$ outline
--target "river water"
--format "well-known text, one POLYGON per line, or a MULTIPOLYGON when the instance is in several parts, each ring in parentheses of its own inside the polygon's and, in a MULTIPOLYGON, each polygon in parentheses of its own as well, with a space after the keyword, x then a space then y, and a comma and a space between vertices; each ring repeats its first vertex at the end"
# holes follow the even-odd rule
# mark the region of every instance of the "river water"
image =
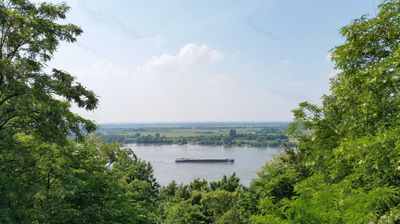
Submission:
POLYGON ((189 145, 126 145, 126 147, 132 148, 134 152, 138 157, 151 163, 153 167, 155 176, 157 180, 161 185, 165 185, 174 180, 178 183, 189 183, 195 178, 205 179, 208 181, 213 181, 221 179, 223 175, 231 175, 234 171, 239 178, 244 186, 249 186, 252 179, 257 177, 257 171, 261 169, 264 164, 271 159, 274 154, 277 154, 283 150, 279 148, 265 148, 243 147, 233 146, 235 147, 211 146, 189 145), (235 159, 235 163, 177 163, 173 162, 178 158, 230 158, 235 159))

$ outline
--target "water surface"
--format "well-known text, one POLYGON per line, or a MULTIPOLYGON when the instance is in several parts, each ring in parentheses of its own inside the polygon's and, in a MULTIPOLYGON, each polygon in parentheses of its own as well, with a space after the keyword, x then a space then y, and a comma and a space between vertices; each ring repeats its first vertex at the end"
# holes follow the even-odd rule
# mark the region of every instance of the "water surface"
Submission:
POLYGON ((128 145, 126 146, 132 148, 135 153, 138 157, 151 163, 153 167, 155 176, 161 185, 165 185, 174 180, 178 183, 189 183, 195 178, 205 179, 208 181, 213 181, 221 179, 223 175, 231 175, 234 171, 239 178, 240 177, 242 185, 249 186, 251 179, 256 178, 256 173, 267 161, 271 159, 273 155, 283 151, 279 148, 265 148, 243 147, 204 146, 196 145, 128 145), (178 158, 231 158, 235 159, 235 163, 177 163, 173 162, 178 158))

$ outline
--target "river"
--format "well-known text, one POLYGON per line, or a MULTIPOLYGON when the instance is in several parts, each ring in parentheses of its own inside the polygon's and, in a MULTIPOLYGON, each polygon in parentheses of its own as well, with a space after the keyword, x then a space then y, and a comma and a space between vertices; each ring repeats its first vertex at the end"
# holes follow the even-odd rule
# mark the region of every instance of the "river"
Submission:
POLYGON ((213 181, 221 179, 223 175, 231 175, 234 171, 241 180, 241 183, 246 186, 250 185, 251 180, 257 176, 256 172, 261 169, 264 164, 271 159, 273 155, 283 151, 279 148, 260 148, 232 146, 234 147, 212 146, 188 145, 126 145, 126 147, 132 148, 135 154, 140 158, 151 163, 153 167, 155 176, 157 180, 161 185, 165 185, 174 180, 178 183, 189 183, 195 178, 205 179, 208 181, 213 181), (178 158, 230 158, 235 159, 235 163, 177 163, 173 162, 178 158))

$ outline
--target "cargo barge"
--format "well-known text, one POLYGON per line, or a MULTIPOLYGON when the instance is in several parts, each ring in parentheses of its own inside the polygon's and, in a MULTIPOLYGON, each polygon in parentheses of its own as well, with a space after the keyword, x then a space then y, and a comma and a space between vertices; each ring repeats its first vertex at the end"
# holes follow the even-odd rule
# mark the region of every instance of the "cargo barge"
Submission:
POLYGON ((195 159, 183 158, 179 158, 174 161, 177 163, 234 163, 234 159, 195 159))

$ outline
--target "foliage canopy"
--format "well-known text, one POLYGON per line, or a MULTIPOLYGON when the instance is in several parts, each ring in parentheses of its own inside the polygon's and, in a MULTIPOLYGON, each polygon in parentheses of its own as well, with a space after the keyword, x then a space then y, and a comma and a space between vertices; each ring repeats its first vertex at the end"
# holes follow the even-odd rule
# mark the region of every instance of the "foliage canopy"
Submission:
POLYGON ((1 0, 0 6, 0 135, 12 128, 16 132, 32 133, 46 140, 57 141, 65 140, 65 137, 72 133, 81 138, 82 130, 90 131, 94 130, 94 124, 70 111, 71 103, 76 103, 79 107, 89 110, 96 109, 98 100, 94 93, 75 81, 73 76, 63 71, 55 69, 49 72, 46 65, 53 55, 61 41, 74 42, 76 37, 83 32, 78 26, 71 24, 61 24, 57 21, 64 19, 69 8, 66 4, 57 4, 45 3, 35 4, 25 0, 1 0))

